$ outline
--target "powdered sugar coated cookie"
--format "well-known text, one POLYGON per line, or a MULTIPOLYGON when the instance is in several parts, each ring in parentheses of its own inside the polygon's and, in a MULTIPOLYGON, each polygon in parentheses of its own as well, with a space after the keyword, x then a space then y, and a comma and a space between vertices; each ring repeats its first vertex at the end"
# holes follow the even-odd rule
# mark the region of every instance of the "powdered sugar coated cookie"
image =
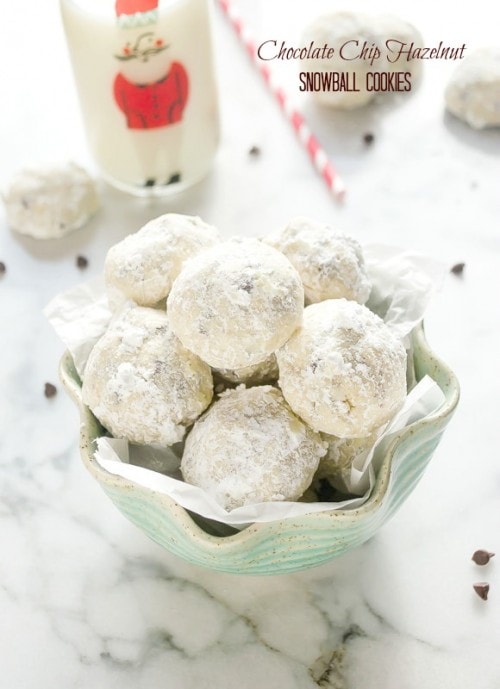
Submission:
POLYGON ((59 238, 74 230, 81 228, 97 210, 100 204, 95 183, 84 169, 72 162, 62 164, 23 169, 13 178, 4 196, 4 200, 9 226, 14 230, 22 234, 31 236, 37 239, 48 239, 59 238))
POLYGON ((390 419, 403 404, 406 394, 406 353, 402 344, 378 316, 356 302, 340 299, 324 301, 307 307, 304 312, 303 324, 277 353, 280 374, 279 383, 285 398, 295 412, 314 429, 342 438, 366 437, 390 419))
POLYGON ((105 334, 93 348, 85 369, 82 392, 82 398, 102 424, 117 438, 125 438, 134 443, 168 446, 182 440, 186 429, 205 409, 211 401, 213 393, 213 382, 209 366, 183 347, 171 330, 164 312, 144 307, 131 307, 118 314, 105 334))
POLYGON ((326 478, 332 486, 344 493, 350 493, 351 477, 351 469, 354 462, 358 462, 363 463, 363 459, 367 457, 379 434, 378 429, 368 436, 363 438, 340 438, 326 434, 322 434, 323 439, 328 443, 327 454, 322 458, 315 478, 321 479, 326 478))
POLYGON ((306 303, 314 303, 329 299, 346 298, 364 304, 370 295, 371 285, 366 272, 361 246, 357 241, 350 237, 335 231, 331 226, 315 222, 304 217, 298 217, 291 220, 285 228, 266 237, 263 241, 282 252, 297 270, 303 282, 306 303))
POLYGON ((117 290, 139 305, 152 306, 167 296, 174 280, 180 272, 185 261, 205 249, 212 247, 221 239, 217 229, 203 222, 200 218, 176 214, 166 214, 150 221, 137 232, 128 236, 109 250, 105 262, 105 276, 107 285, 113 297, 112 301, 117 301, 113 290, 117 290))
POLYGON ((307 46, 312 43, 316 46, 327 45, 335 51, 332 56, 321 58, 314 57, 303 59, 300 67, 310 73, 321 72, 342 75, 348 80, 343 87, 325 87, 313 93, 314 98, 320 103, 338 109, 352 109, 364 106, 377 97, 376 83, 373 78, 374 73, 402 71, 417 74, 420 70, 419 60, 413 59, 406 60, 406 54, 398 59, 398 50, 411 45, 415 48, 423 45, 422 37, 415 27, 400 18, 390 15, 371 15, 359 12, 340 11, 321 16, 312 22, 306 29, 302 38, 302 45, 307 46))
POLYGON ((167 303, 167 313, 173 330, 184 345, 215 368, 236 369, 254 365, 264 360, 284 343, 301 322, 304 299, 303 287, 298 273, 285 256, 276 250, 254 239, 236 239, 218 245, 189 261, 173 284, 167 303))
POLYGON ((466 122, 475 129, 481 129, 491 126, 500 126, 500 49, 485 49, 475 51, 461 62, 455 71, 446 89, 445 95, 446 107, 452 114, 466 122))
POLYGON ((227 510, 254 503, 298 499, 310 484, 320 459, 326 453, 326 445, 319 435, 306 426, 291 410, 279 390, 270 386, 262 386, 248 389, 242 387, 225 393, 195 424, 186 441, 181 467, 185 481, 202 488, 227 510))

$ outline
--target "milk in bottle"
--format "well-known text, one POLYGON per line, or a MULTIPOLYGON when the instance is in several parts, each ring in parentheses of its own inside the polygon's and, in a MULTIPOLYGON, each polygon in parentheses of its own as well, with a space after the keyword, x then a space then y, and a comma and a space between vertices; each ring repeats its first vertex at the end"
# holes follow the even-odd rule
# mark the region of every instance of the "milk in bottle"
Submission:
POLYGON ((217 96, 213 63, 208 0, 59 0, 89 144, 104 177, 120 188, 142 195, 164 194, 190 186, 208 172, 217 148, 219 127, 217 96))

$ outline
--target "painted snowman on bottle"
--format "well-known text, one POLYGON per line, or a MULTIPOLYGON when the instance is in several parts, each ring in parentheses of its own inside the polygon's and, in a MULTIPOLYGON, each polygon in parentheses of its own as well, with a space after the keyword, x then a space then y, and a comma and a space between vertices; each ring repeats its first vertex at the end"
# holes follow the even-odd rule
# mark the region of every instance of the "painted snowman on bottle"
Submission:
POLYGON ((179 61, 172 58, 175 37, 168 36, 168 23, 159 21, 158 0, 116 0, 115 9, 117 20, 117 46, 114 55, 119 67, 113 85, 114 102, 123 115, 125 127, 134 135, 138 162, 144 161, 142 179, 137 182, 146 188, 182 183, 182 145, 185 134, 183 130, 183 119, 189 98, 190 80, 185 66, 179 61))

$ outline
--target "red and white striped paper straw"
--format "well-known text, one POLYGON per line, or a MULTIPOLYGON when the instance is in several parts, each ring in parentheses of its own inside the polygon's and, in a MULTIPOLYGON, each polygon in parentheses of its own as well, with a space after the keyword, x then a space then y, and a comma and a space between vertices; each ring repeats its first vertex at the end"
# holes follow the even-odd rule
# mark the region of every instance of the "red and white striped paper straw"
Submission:
POLYGON ((268 66, 259 59, 257 53, 257 45, 248 32, 246 27, 241 18, 235 10, 231 0, 217 0, 220 7, 229 20, 238 37, 249 54, 254 64, 259 71, 268 87, 275 97, 288 120, 293 127, 299 139, 305 147, 314 166, 337 199, 342 200, 345 194, 345 186, 342 180, 319 141, 307 124, 303 115, 291 105, 286 94, 282 88, 275 83, 271 71, 268 66))

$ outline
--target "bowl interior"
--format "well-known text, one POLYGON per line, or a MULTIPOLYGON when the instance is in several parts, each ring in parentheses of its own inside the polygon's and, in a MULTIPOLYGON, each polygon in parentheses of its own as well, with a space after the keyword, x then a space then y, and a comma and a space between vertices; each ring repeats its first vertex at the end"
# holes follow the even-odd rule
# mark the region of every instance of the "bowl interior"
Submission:
POLYGON ((338 510, 306 515, 300 519, 254 524, 241 531, 188 512, 168 497, 145 489, 122 477, 111 474, 101 467, 94 458, 95 439, 107 433, 81 400, 81 382, 69 353, 63 356, 60 369, 62 383, 81 411, 81 453, 84 464, 105 491, 128 517, 164 546, 192 562, 224 571, 252 573, 276 573, 301 569, 325 561, 366 540, 395 511, 417 483, 458 403, 460 386, 453 372, 432 353, 425 338, 423 325, 414 328, 411 338, 409 378, 417 382, 427 374, 439 385, 445 396, 442 406, 435 412, 394 434, 384 447, 374 489, 366 502, 355 510, 338 510), (128 505, 132 496, 132 503, 145 505, 155 511, 155 523, 144 525, 141 515, 128 505), (285 550, 280 554, 285 538, 296 540, 292 558, 287 558, 285 550), (319 538, 322 544, 321 550, 311 547, 319 538), (165 535, 157 519, 165 520, 165 535), (309 557, 304 557, 304 547, 309 549, 309 557), (299 529, 303 540, 297 541, 299 529))

